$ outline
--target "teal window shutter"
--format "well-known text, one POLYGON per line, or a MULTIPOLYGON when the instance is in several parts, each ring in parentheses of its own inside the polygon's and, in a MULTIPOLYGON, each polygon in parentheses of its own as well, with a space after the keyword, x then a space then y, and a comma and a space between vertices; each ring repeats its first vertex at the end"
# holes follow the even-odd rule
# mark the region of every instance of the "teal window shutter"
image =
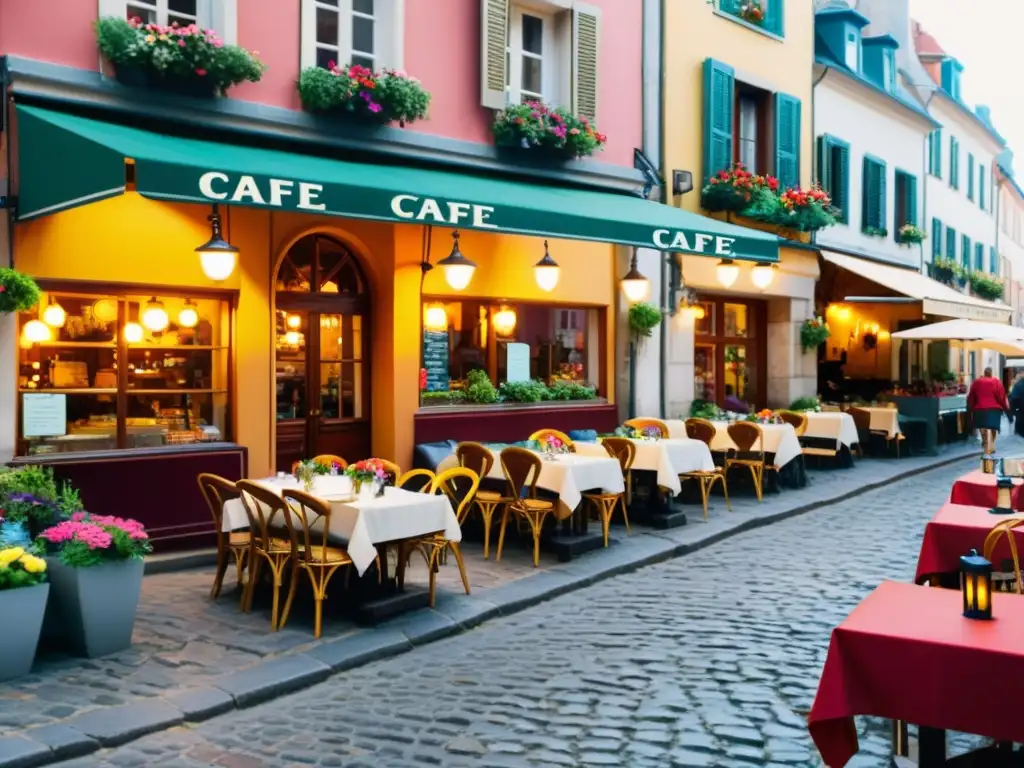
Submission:
POLYGON ((965 234, 961 236, 961 257, 964 268, 970 270, 971 268, 972 257, 971 240, 968 235, 965 234))
POLYGON ((735 94, 734 70, 730 66, 714 59, 709 58, 704 61, 704 91, 703 98, 704 118, 703 177, 705 182, 714 174, 731 167, 733 156, 733 121, 735 94))
POLYGON ((886 229, 886 164, 865 155, 863 170, 863 179, 862 202, 863 209, 862 220, 862 229, 869 229, 882 230, 886 229))
POLYGON ((782 93, 775 93, 775 142, 776 174, 782 188, 800 186, 800 164, 801 100, 782 93))
POLYGON ((955 262, 957 254, 957 231, 952 227, 947 227, 946 234, 946 255, 948 260, 955 262))
POLYGON ((975 269, 979 271, 984 271, 985 267, 984 262, 984 247, 982 243, 977 243, 975 246, 975 269))
POLYGON ((932 253, 933 261, 937 258, 941 258, 942 254, 942 241, 943 227, 942 222, 938 219, 933 217, 931 230, 932 247, 931 251, 932 253))
POLYGON ((906 196, 905 201, 906 223, 916 225, 918 224, 917 214, 918 210, 917 201, 917 177, 909 174, 905 176, 905 186, 906 196))
POLYGON ((831 197, 833 207, 839 211, 838 221, 845 224, 849 223, 850 174, 849 169, 849 144, 829 135, 823 135, 818 138, 818 180, 821 186, 831 197))
POLYGON ((781 37, 784 36, 784 0, 767 0, 767 11, 764 25, 767 30, 781 37))
POLYGON ((937 129, 929 134, 929 170, 932 175, 938 178, 942 178, 942 133, 941 129, 937 129))
POLYGON ((993 245, 989 250, 990 268, 991 273, 996 276, 1000 276, 1000 263, 996 249, 993 245))
POLYGON ((954 189, 959 189, 959 145, 958 140, 954 137, 950 137, 950 186, 954 189))
POLYGON ((967 198, 973 201, 975 197, 975 163, 973 153, 968 153, 968 164, 967 168, 968 174, 968 181, 967 198))
POLYGON ((827 191, 831 191, 831 144, 830 137, 826 135, 818 136, 817 145, 817 177, 821 187, 827 191))
POLYGON ((983 211, 986 207, 985 184, 985 166, 979 162, 979 188, 978 192, 979 206, 983 211))

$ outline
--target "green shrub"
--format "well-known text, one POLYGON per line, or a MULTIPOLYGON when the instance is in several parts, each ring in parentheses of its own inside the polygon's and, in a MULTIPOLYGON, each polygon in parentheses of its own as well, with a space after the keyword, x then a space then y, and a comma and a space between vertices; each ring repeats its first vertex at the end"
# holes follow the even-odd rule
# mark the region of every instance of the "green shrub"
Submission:
POLYGON ((329 69, 310 67, 301 72, 297 86, 301 102, 307 111, 325 113, 346 113, 372 122, 385 123, 397 122, 402 126, 426 117, 431 97, 417 79, 400 72, 386 70, 376 73, 357 64, 346 68, 336 67, 329 69))
POLYGON ((497 402, 498 398, 498 391, 491 382, 487 373, 482 370, 474 370, 469 372, 467 377, 466 398, 468 402, 476 404, 491 404, 497 402))
POLYGON ((10 313, 30 310, 40 301, 40 290, 34 280, 30 277, 10 268, 0 268, 0 313, 10 313))
POLYGON ((794 400, 789 406, 789 410, 794 411, 808 411, 817 410, 819 406, 817 397, 805 396, 794 400))
POLYGON ((548 389, 542 381, 536 380, 508 382, 502 382, 498 390, 502 402, 535 403, 548 399, 548 389))
POLYGON ((575 382, 565 381, 557 381, 548 388, 548 399, 557 401, 586 400, 595 400, 597 396, 595 388, 575 382))
POLYGON ((654 328, 658 327, 662 321, 662 313, 660 307, 648 302, 638 302, 629 308, 628 318, 631 332, 639 339, 652 337, 654 328))
POLYGON ((708 420, 714 420, 720 417, 723 413, 722 409, 715 403, 704 399, 696 399, 691 403, 689 415, 692 418, 696 418, 708 420))

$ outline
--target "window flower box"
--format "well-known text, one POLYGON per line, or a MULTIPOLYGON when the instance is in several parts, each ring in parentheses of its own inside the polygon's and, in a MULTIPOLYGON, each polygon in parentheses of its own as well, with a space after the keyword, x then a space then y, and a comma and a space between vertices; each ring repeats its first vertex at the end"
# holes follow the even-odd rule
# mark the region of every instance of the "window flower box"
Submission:
POLYGON ((779 187, 779 180, 772 176, 765 176, 753 174, 746 170, 742 163, 736 163, 732 168, 720 171, 709 178, 701 192, 701 207, 710 212, 721 212, 734 213, 759 220, 769 218, 778 210, 777 191, 779 187))
POLYGON ((780 207, 778 213, 771 219, 771 223, 785 229, 801 232, 813 232, 834 225, 838 218, 836 209, 832 207, 829 195, 817 186, 804 190, 799 187, 789 188, 779 196, 780 207))
POLYGON ((5 627, 0 636, 0 682, 9 680, 29 674, 36 654, 50 587, 46 580, 47 561, 30 553, 27 549, 20 547, 0 548, 0 616, 4 617, 5 627))
POLYGON ((311 113, 348 116, 371 124, 384 125, 396 122, 403 127, 407 124, 426 117, 431 97, 418 80, 401 71, 385 70, 374 72, 365 67, 354 65, 344 68, 329 62, 329 68, 309 67, 301 73, 297 87, 304 108, 311 113))
POLYGON ((980 298, 992 301, 1002 300, 1004 292, 1004 288, 1003 281, 994 276, 987 275, 981 272, 973 272, 969 278, 971 290, 980 298))
POLYGON ((225 45, 212 29, 205 29, 193 24, 182 27, 175 22, 168 26, 142 22, 139 18, 126 19, 114 17, 103 17, 94 24, 99 50, 114 66, 117 79, 125 85, 161 89, 192 96, 211 97, 223 95, 230 87, 247 81, 258 82, 266 68, 256 54, 238 46, 225 45))
POLYGON ((561 107, 552 109, 538 102, 527 102, 522 104, 513 104, 497 112, 492 128, 495 144, 500 147, 517 148, 547 153, 556 158, 573 159, 589 156, 606 144, 607 137, 601 133, 585 118, 577 117, 561 107))
POLYGON ((941 258, 936 258, 930 266, 931 277, 936 280, 946 285, 951 286, 961 278, 963 277, 963 269, 958 263, 952 260, 941 258))
POLYGON ((912 224, 905 224, 899 228, 897 235, 897 240, 899 244, 908 246, 921 243, 926 239, 927 235, 924 230, 912 224))

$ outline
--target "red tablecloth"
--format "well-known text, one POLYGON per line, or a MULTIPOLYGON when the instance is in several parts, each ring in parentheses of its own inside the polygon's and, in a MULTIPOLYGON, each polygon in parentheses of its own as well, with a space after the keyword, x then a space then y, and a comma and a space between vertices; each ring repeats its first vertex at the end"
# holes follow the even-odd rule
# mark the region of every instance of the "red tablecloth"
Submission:
MULTIPOLYGON (((996 475, 984 473, 978 469, 956 480, 953 484, 949 501, 955 504, 993 508, 997 501, 996 475)), ((1024 510, 1024 479, 1015 478, 1011 496, 1011 505, 1014 510, 1024 510)))
MULTIPOLYGON (((995 515, 989 512, 990 507, 977 507, 946 503, 926 526, 917 565, 916 580, 919 584, 927 577, 934 574, 956 572, 960 570, 959 558, 973 549, 982 554, 986 536, 995 525, 1021 515, 995 515)), ((993 562, 998 566, 1002 559, 1011 557, 1007 540, 1004 536, 993 554, 993 562)), ((1024 527, 1012 529, 1019 552, 1024 553, 1024 527)))
POLYGON ((1008 681, 1024 680, 1024 597, 1008 594, 993 594, 993 621, 963 619, 960 592, 886 581, 868 596, 832 634, 826 662, 808 721, 809 731, 828 768, 842 768, 859 749, 853 716, 867 715, 905 721, 914 724, 981 735, 1002 741, 1024 742, 1024 720, 1014 706, 1008 706, 1008 681))

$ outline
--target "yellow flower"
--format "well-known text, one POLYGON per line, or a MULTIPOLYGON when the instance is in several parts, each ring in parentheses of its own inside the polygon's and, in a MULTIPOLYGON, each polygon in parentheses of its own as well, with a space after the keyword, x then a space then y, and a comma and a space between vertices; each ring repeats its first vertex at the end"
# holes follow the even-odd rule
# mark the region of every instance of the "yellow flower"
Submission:
POLYGON ((162 41, 168 41, 169 39, 168 35, 164 34, 161 34, 159 38, 162 41))
POLYGON ((24 549, 20 547, 11 548, 0 550, 0 566, 6 566, 22 557, 25 553, 24 549))
POLYGON ((29 554, 25 554, 19 560, 25 571, 35 574, 46 572, 47 566, 46 561, 43 559, 29 554))
POLYGON ((147 35, 145 39, 147 43, 151 43, 150 44, 154 43, 156 39, 154 35, 147 35))

